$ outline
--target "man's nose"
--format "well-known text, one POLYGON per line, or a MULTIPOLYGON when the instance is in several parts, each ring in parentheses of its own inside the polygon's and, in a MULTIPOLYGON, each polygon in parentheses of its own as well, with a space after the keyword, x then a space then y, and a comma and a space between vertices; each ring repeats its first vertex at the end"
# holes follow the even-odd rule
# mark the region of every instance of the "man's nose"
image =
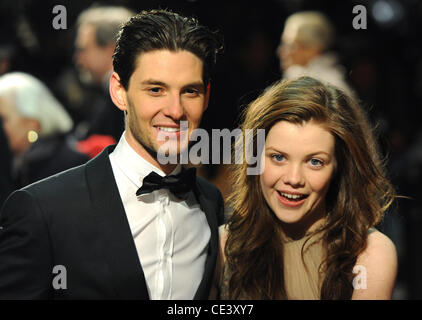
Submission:
POLYGON ((164 111, 165 115, 169 116, 170 117, 174 120, 180 120, 184 115, 184 108, 179 94, 173 94, 170 96, 170 100, 168 105, 165 109, 164 111))

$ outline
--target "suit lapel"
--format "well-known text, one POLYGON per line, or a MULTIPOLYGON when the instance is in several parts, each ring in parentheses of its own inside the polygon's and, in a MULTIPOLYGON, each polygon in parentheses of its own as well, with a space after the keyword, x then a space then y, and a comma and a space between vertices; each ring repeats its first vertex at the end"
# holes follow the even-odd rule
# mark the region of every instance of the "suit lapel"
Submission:
POLYGON ((88 162, 86 166, 86 176, 92 205, 99 232, 104 238, 103 254, 110 269, 111 278, 116 292, 116 296, 120 299, 149 299, 144 274, 140 264, 135 245, 113 173, 109 159, 109 154, 114 148, 114 146, 110 146, 94 159, 88 162))
MULTIPOLYGON (((218 250, 218 224, 216 216, 217 215, 216 208, 215 199, 213 200, 207 198, 207 194, 200 188, 198 188, 199 192, 198 198, 201 208, 204 212, 206 216, 207 221, 211 230, 211 236, 205 266, 204 274, 200 284, 194 297, 195 300, 201 300, 208 299, 208 297, 213 278, 216 261, 217 254, 218 250)), ((197 177, 197 186, 201 186, 198 182, 198 178, 197 177)))
MULTIPOLYGON (((144 273, 140 264, 135 244, 114 177, 108 155, 114 150, 114 146, 109 146, 95 158, 86 164, 86 174, 91 202, 99 233, 104 236, 103 256, 110 269, 111 277, 118 299, 149 299, 144 273)), ((197 177, 198 195, 198 200, 211 230, 211 236, 206 259, 204 275, 193 299, 207 299, 212 282, 218 249, 218 235, 217 206, 214 199, 209 199, 197 177)))

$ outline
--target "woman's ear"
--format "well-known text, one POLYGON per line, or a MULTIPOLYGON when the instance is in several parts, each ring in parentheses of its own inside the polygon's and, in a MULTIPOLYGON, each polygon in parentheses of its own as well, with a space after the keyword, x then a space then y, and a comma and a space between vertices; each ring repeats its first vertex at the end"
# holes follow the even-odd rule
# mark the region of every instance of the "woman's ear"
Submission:
POLYGON ((126 89, 123 86, 120 81, 120 79, 119 75, 115 72, 114 71, 110 78, 109 85, 109 90, 111 98, 113 102, 119 109, 123 111, 127 111, 126 89))

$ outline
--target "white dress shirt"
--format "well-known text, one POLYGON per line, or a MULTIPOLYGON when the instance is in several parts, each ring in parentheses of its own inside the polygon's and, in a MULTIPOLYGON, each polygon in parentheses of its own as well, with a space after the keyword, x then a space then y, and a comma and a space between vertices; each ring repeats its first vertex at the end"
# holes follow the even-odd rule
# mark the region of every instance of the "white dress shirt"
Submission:
MULTIPOLYGON (((201 209, 192 191, 187 200, 180 200, 166 189, 162 189, 137 197, 136 192, 142 185, 143 178, 153 171, 164 177, 165 173, 145 160, 133 150, 127 142, 124 133, 115 149, 109 156, 113 172, 128 220, 139 258, 145 275, 148 292, 151 299, 193 299, 202 279, 210 236, 210 229, 205 214, 201 209)), ((182 166, 178 165, 171 174, 176 174, 180 172, 182 166)))

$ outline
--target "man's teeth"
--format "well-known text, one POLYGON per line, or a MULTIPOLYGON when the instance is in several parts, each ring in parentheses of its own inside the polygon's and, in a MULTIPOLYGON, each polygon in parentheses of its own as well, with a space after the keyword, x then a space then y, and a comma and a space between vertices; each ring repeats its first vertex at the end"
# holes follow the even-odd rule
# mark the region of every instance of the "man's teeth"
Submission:
POLYGON ((164 127, 157 127, 161 130, 167 132, 176 132, 180 131, 180 128, 176 128, 164 127))
POLYGON ((304 195, 296 195, 284 193, 280 192, 281 195, 287 198, 295 200, 298 199, 305 197, 304 195))

